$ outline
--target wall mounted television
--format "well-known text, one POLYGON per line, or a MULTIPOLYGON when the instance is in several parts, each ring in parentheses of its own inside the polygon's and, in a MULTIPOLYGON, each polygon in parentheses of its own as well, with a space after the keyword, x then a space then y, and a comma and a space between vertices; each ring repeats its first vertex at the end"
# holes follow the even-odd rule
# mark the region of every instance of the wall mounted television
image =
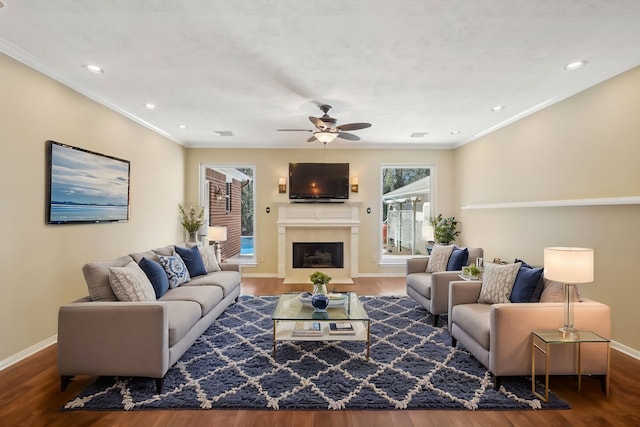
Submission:
POLYGON ((349 163, 289 163, 289 199, 301 201, 319 201, 342 200, 349 198, 349 163))
POLYGON ((129 217, 129 195, 130 165, 129 161, 49 140, 47 144, 47 182, 46 223, 51 224, 126 222, 129 217))

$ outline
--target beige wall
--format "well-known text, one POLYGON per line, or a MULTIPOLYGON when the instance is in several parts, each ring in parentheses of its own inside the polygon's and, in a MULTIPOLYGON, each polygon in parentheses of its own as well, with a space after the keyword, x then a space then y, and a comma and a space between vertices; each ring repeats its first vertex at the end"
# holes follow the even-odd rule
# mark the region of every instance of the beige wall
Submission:
POLYGON ((184 194, 184 148, 174 143, 0 53, 0 183, 1 240, 0 255, 0 368, 5 360, 53 337, 57 332, 57 312, 60 305, 86 295, 86 287, 81 272, 81 266, 88 261, 109 259, 135 251, 176 242, 182 235, 177 219, 177 203, 182 203, 184 194), (126 223, 75 225, 45 225, 45 142, 49 139, 126 159, 131 161, 130 221, 126 223))
MULTIPOLYGON (((380 267, 379 262, 379 248, 381 215, 380 208, 380 172, 382 165, 436 164, 436 177, 438 188, 436 196, 436 204, 438 211, 454 215, 453 180, 453 150, 348 150, 339 148, 340 142, 336 141, 325 149, 276 150, 190 149, 187 154, 186 179, 188 200, 198 201, 198 184, 200 163, 253 164, 256 169, 256 257, 259 262, 256 268, 243 268, 243 274, 267 275, 275 276, 277 272, 277 202, 288 202, 288 194, 278 194, 278 177, 288 177, 288 162, 348 162, 350 166, 350 175, 359 177, 359 193, 350 193, 350 201, 363 204, 360 214, 361 222, 359 237, 359 271, 362 276, 403 274, 405 270, 404 264, 394 267, 380 267), (366 214, 367 207, 371 207, 371 214, 366 214), (266 207, 270 207, 271 212, 267 214, 266 207)), ((300 144, 307 144, 302 138, 300 144)))
POLYGON ((612 310, 612 332, 614 340, 637 351, 640 347, 639 324, 640 278, 634 267, 640 253, 640 205, 489 209, 461 209, 461 206, 484 203, 498 203, 633 196, 640 196, 640 115, 640 66, 456 150, 455 154, 457 213, 462 222, 462 239, 466 245, 484 247, 487 260, 497 257, 510 261, 516 256, 534 264, 542 264, 544 246, 579 246, 595 248, 595 283, 578 286, 582 295, 609 304, 612 310))

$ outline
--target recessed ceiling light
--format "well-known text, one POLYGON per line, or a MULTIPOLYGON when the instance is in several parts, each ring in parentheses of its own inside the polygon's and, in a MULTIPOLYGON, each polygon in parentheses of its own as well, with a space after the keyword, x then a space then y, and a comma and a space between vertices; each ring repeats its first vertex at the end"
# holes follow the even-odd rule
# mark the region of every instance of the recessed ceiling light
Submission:
POLYGON ((410 135, 411 138, 422 138, 429 134, 427 133, 429 132, 415 132, 410 135))
POLYGON ((459 134, 462 132, 458 130, 453 130, 455 131, 451 131, 450 134, 453 135, 459 134))
POLYGON ((183 130, 187 129, 187 125, 183 124, 179 124, 178 127, 183 130))
POLYGON ((100 67, 96 65, 92 64, 87 64, 84 66, 89 72, 93 73, 100 74, 104 72, 104 70, 100 67))
POLYGON ((576 70, 581 68, 587 65, 588 61, 584 60, 580 60, 582 61, 576 61, 565 65, 564 69, 570 71, 576 70))
POLYGON ((146 103, 144 104, 145 108, 146 108, 150 110, 154 110, 156 109, 156 105, 152 103, 146 103))
POLYGON ((495 106, 490 110, 494 112, 500 111, 506 108, 506 107, 502 105, 497 105, 499 106, 495 106))

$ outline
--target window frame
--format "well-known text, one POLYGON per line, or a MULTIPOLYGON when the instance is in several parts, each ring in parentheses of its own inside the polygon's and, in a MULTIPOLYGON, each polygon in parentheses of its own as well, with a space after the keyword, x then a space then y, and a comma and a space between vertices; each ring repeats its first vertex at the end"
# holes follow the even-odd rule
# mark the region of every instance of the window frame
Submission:
POLYGON ((385 252, 384 243, 382 237, 382 232, 384 209, 385 203, 383 199, 384 191, 384 169, 429 169, 430 182, 429 195, 429 209, 428 218, 433 217, 437 211, 436 206, 436 195, 437 191, 436 174, 436 165, 431 163, 420 163, 404 164, 394 163, 392 164, 381 164, 380 168, 379 189, 379 218, 378 223, 380 226, 380 234, 378 238, 379 257, 379 264, 392 266, 405 265, 407 259, 420 257, 424 257, 426 253, 415 254, 389 255, 385 252))

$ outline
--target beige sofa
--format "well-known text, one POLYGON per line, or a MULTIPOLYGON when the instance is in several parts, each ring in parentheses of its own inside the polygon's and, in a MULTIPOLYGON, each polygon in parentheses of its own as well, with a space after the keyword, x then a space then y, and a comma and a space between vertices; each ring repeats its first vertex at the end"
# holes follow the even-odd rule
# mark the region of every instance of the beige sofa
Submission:
MULTIPOLYGON (((406 289, 407 295, 413 298, 432 314, 432 318, 433 326, 437 326, 439 319, 439 315, 448 313, 449 282, 460 279, 461 271, 446 271, 431 273, 426 272, 427 267, 430 257, 426 257, 412 258, 407 260, 406 267, 406 289)), ((477 258, 483 258, 483 248, 469 248, 468 260, 465 265, 475 264, 477 258)))
POLYGON ((134 376, 155 378, 157 393, 162 391, 162 379, 167 371, 226 308, 236 301, 241 291, 241 277, 238 265, 224 263, 208 268, 206 274, 194 277, 188 282, 171 289, 155 301, 133 302, 118 301, 110 288, 109 281, 110 267, 123 267, 132 262, 140 263, 143 258, 152 259, 162 255, 171 255, 174 249, 173 245, 153 250, 129 255, 111 261, 87 263, 82 269, 91 295, 60 307, 58 318, 58 370, 61 377, 61 389, 64 390, 74 375, 107 376, 134 376))
MULTIPOLYGON (((499 387, 501 376, 531 376, 531 331, 556 330, 563 324, 565 305, 562 301, 561 284, 545 280, 545 285, 540 301, 558 301, 556 302, 482 304, 477 303, 480 293, 482 281, 451 281, 449 288, 449 326, 453 347, 458 342, 479 360, 496 378, 495 387, 499 387)), ((590 330, 610 340, 610 310, 607 305, 586 299, 574 303, 574 325, 579 330, 590 330)), ((603 375, 607 374, 607 347, 601 344, 582 344, 582 374, 603 375)), ((550 375, 577 374, 576 347, 573 345, 555 345, 552 350, 553 356, 550 363, 550 375)), ((544 359, 540 353, 536 351, 536 375, 544 374, 544 359)))

